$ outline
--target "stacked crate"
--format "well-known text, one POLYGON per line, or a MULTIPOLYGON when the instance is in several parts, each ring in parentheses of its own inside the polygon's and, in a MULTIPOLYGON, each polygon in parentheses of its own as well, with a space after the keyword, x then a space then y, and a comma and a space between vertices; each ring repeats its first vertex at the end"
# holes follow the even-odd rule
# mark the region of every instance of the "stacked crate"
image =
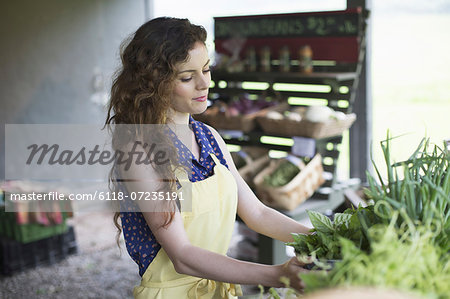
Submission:
POLYGON ((67 225, 66 221, 68 214, 64 212, 62 213, 63 219, 62 223, 57 224, 45 225, 37 223, 30 223, 18 224, 16 212, 6 212, 2 194, 0 197, 0 274, 5 275, 11 275, 21 271, 43 265, 51 265, 64 259, 69 255, 77 252, 77 245, 74 232, 73 227, 67 225))

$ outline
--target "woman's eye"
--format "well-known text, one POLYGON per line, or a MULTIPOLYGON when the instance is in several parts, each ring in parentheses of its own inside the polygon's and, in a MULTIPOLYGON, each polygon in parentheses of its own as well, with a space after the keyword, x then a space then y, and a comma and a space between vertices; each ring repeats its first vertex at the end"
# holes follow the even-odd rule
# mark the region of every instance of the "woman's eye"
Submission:
POLYGON ((181 81, 184 82, 188 82, 192 80, 192 77, 188 78, 181 78, 181 81))
POLYGON ((205 73, 211 72, 210 71, 210 69, 207 69, 202 71, 205 73))

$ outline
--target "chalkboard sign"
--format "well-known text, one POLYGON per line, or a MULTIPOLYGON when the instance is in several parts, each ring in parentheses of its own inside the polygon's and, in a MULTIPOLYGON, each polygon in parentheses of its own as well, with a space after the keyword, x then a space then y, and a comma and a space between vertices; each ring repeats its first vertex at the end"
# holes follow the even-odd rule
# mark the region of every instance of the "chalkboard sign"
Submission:
POLYGON ((319 13, 276 14, 272 15, 229 17, 216 17, 214 30, 216 39, 224 39, 237 36, 245 38, 298 37, 354 36, 357 35, 361 28, 361 13, 357 10, 342 11, 319 13))

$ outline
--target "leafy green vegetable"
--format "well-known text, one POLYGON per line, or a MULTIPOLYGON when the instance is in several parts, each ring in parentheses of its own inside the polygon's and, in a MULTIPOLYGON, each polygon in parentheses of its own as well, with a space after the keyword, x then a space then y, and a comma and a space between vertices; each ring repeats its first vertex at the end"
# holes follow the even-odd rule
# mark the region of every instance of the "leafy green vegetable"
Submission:
POLYGON ((333 231, 333 224, 330 219, 326 216, 320 213, 313 211, 308 211, 308 214, 311 222, 316 231, 329 234, 334 232, 333 231))
POLYGON ((333 222, 327 217, 320 213, 313 211, 307 211, 314 229, 315 234, 308 235, 298 234, 293 234, 293 241, 286 244, 290 246, 293 246, 296 252, 302 255, 311 255, 319 259, 325 259, 332 260, 341 258, 341 244, 339 241, 340 238, 346 238, 350 240, 360 248, 367 251, 369 247, 369 241, 367 231, 369 226, 382 222, 374 212, 374 206, 364 207, 360 207, 357 209, 348 209, 342 213, 336 213, 333 222))
POLYGON ((348 229, 348 225, 351 217, 351 214, 343 213, 338 213, 334 214, 334 223, 336 227, 341 227, 339 226, 345 225, 348 229))
MULTIPOLYGON (((371 238, 370 251, 364 251, 357 247, 354 242, 344 238, 339 239, 343 259, 329 272, 321 271, 315 271, 299 274, 307 287, 307 292, 328 287, 351 286, 362 286, 385 287, 414 292, 428 298, 447 298, 450 293, 450 253, 433 245, 434 232, 426 225, 415 225, 410 219, 404 223, 410 223, 400 228, 396 228, 396 223, 402 213, 398 211, 393 213, 393 218, 388 225, 376 225, 371 227, 368 232, 371 238)), ((407 219, 406 213, 402 218, 407 219)))
POLYGON ((290 182, 300 171, 299 167, 298 167, 291 162, 287 160, 283 160, 278 166, 271 174, 264 177, 264 180, 265 184, 274 187, 278 187, 283 186, 290 182))
POLYGON ((386 224, 394 210, 404 210, 407 217, 400 216, 397 223, 398 228, 408 219, 414 223, 432 225, 438 232, 431 240, 446 251, 450 251, 450 174, 449 170, 450 154, 445 145, 442 148, 436 145, 430 150, 430 140, 424 138, 409 159, 401 162, 393 163, 390 155, 391 151, 391 138, 388 131, 387 139, 381 142, 383 152, 387 169, 387 182, 381 175, 378 168, 373 161, 378 181, 368 173, 369 188, 365 192, 372 199, 377 207, 376 211, 386 224))

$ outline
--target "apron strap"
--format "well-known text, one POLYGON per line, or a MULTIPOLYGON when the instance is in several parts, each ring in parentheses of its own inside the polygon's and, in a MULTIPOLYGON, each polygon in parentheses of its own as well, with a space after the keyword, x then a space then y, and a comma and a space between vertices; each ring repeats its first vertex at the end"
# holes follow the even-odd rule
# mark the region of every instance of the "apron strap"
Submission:
POLYGON ((214 153, 210 153, 210 155, 215 163, 217 165, 221 164, 219 160, 215 154, 214 153))
MULTIPOLYGON (((177 178, 181 186, 183 186, 183 184, 187 184, 191 183, 187 174, 184 170, 180 169, 175 170, 176 178, 177 178)), ((221 163, 214 153, 210 153, 209 155, 210 155, 212 159, 215 163, 215 166, 213 167, 221 165, 221 163)))

